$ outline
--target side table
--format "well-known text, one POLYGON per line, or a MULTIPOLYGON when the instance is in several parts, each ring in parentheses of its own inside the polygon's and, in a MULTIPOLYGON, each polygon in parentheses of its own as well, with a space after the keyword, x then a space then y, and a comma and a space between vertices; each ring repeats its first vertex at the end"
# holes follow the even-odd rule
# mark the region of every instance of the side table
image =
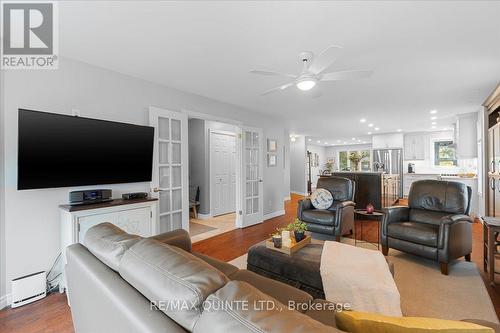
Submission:
POLYGON ((500 274, 500 272, 495 271, 495 258, 500 255, 497 250, 497 246, 500 245, 500 242, 498 238, 500 233, 500 219, 485 216, 480 219, 483 225, 483 251, 484 258, 483 267, 484 271, 489 273, 488 276, 489 276, 490 284, 494 286, 495 284, 495 274, 500 274))
POLYGON ((354 234, 355 246, 359 243, 368 243, 374 246, 377 246, 378 250, 380 247, 380 224, 384 213, 380 211, 374 211, 373 213, 369 213, 364 209, 356 209, 355 212, 356 216, 360 218, 355 220, 354 230, 354 234), (366 220, 373 221, 377 221, 377 243, 366 241, 362 241, 363 233, 363 225, 366 220), (361 240, 357 240, 357 233, 356 222, 360 222, 361 236, 361 240))

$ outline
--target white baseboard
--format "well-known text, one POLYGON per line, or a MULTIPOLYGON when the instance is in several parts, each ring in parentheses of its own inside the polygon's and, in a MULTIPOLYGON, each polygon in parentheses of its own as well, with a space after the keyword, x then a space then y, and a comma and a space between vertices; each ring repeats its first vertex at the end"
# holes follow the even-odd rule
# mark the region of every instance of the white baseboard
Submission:
POLYGON ((198 214, 197 213, 198 219, 203 220, 207 220, 212 218, 214 217, 210 214, 203 214, 199 213, 198 214))
POLYGON ((270 219, 274 218, 278 216, 285 215, 285 210, 279 210, 281 211, 277 211, 270 213, 264 215, 263 218, 264 221, 270 219))
POLYGON ((291 191, 291 193, 304 196, 308 196, 308 193, 297 192, 295 191, 291 191))
POLYGON ((11 294, 7 294, 1 297, 0 298, 0 310, 6 307, 11 305, 11 294))
POLYGON ((291 196, 286 196, 284 199, 284 201, 288 201, 291 200, 291 196))

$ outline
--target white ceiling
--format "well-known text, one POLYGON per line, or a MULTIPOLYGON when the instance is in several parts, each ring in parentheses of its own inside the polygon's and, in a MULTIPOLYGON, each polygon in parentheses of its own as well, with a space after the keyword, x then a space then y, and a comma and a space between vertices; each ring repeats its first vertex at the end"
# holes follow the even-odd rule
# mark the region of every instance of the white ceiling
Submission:
POLYGON ((287 119, 293 134, 302 134, 324 139, 347 141, 354 137, 367 140, 368 123, 374 123, 382 132, 430 130, 429 110, 438 109, 437 129, 450 126, 454 114, 476 111, 500 78, 500 1, 366 1, 274 2, 270 1, 230 2, 195 1, 191 2, 128 1, 86 2, 60 3, 60 50, 62 55, 144 79, 287 119), (302 66, 297 61, 297 53, 308 50, 318 53, 332 44, 344 46, 345 50, 331 70, 370 69, 376 71, 372 77, 364 80, 320 83, 323 96, 315 99, 295 88, 261 97, 261 92, 287 81, 280 78, 256 76, 248 72, 256 67, 298 74, 302 66), (360 118, 367 118, 367 123, 360 123, 360 118))

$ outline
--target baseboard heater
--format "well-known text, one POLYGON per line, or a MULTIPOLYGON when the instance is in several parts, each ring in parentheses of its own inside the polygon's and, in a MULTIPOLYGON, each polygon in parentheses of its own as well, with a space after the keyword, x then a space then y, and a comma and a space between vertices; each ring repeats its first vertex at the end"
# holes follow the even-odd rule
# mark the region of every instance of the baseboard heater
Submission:
POLYGON ((34 273, 14 279, 13 278, 11 286, 12 288, 12 300, 11 307, 14 308, 31 303, 40 299, 46 297, 46 276, 45 271, 39 271, 41 272, 34 273))

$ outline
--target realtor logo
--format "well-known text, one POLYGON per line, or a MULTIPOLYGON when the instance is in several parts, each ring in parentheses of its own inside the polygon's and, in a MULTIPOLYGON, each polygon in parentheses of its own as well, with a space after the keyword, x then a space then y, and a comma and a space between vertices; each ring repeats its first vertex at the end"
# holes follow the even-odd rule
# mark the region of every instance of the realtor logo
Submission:
POLYGON ((57 48, 57 4, 53 2, 38 2, 34 3, 24 2, 2 2, 2 44, 1 63, 2 69, 57 69, 58 61, 57 48))

